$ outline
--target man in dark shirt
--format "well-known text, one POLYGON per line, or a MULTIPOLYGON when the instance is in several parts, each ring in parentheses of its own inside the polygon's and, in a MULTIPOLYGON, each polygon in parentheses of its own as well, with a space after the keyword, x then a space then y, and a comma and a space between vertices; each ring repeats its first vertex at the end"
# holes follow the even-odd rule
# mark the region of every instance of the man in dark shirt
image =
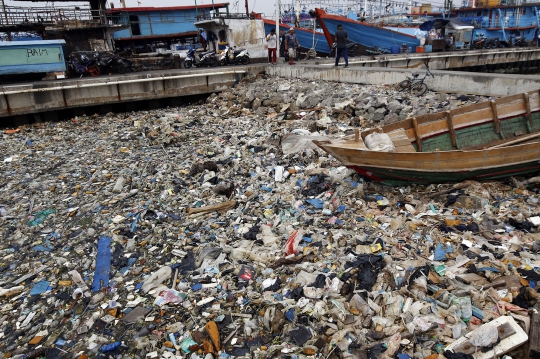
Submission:
POLYGON ((341 56, 343 55, 345 62, 345 67, 348 67, 348 60, 347 45, 348 37, 347 32, 344 31, 342 25, 338 25, 337 30, 335 34, 336 52, 336 55, 335 66, 338 66, 341 56))
POLYGON ((289 60, 289 65, 293 65, 295 64, 294 60, 296 57, 296 48, 299 47, 299 42, 295 34, 294 28, 290 28, 287 35, 285 37, 285 51, 288 52, 289 60))

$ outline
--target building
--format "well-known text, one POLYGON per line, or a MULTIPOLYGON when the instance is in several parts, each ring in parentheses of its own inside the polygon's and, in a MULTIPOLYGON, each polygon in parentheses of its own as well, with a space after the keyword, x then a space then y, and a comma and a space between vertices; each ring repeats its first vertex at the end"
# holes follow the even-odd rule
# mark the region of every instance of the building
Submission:
POLYGON ((92 3, 78 6, 44 6, 28 7, 4 6, 4 12, 0 18, 0 35, 5 33, 5 39, 10 40, 18 38, 20 34, 27 36, 38 36, 42 39, 47 40, 65 39, 64 52, 67 56, 74 51, 114 51, 113 32, 128 27, 128 23, 123 23, 118 19, 113 19, 102 9, 92 9, 92 3))
POLYGON ((152 51, 159 48, 170 49, 172 44, 183 43, 193 43, 198 42, 198 32, 194 24, 195 22, 208 19, 212 19, 220 9, 225 9, 228 14, 229 3, 218 3, 195 6, 155 7, 113 8, 106 11, 118 23, 129 23, 130 27, 114 33, 114 40, 117 48, 129 48, 144 52, 145 51, 152 51))

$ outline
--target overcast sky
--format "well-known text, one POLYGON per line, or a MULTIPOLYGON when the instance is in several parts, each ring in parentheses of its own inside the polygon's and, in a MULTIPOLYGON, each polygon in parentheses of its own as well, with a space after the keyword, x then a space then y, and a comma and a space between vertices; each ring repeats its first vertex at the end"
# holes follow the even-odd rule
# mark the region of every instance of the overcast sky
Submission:
MULTIPOLYGON (((267 16, 273 16, 275 13, 275 0, 248 0, 249 12, 253 11, 263 13, 267 16)), ((195 5, 195 0, 138 0, 141 3, 140 6, 151 6, 155 7, 170 6, 180 6, 195 5)), ((6 5, 17 6, 26 6, 43 7, 48 5, 64 6, 69 3, 59 2, 28 2, 8 0, 4 0, 6 5)), ((229 10, 234 12, 234 5, 238 3, 239 12, 244 13, 245 11, 245 0, 236 0, 232 1, 222 0, 215 0, 214 3, 230 3, 229 10)), ((127 7, 135 7, 139 6, 137 0, 130 0, 125 0, 127 7)), ((107 0, 108 4, 112 1, 116 7, 121 7, 121 0, 107 0)), ((212 0, 197 0, 197 4, 211 4, 212 0)))

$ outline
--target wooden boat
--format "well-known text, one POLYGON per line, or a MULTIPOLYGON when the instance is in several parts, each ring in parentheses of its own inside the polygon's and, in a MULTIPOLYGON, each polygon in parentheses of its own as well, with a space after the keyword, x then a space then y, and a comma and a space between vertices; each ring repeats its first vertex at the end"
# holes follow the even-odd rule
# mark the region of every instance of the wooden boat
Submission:
POLYGON ((366 178, 392 185, 400 185, 410 183, 426 183, 456 182, 470 179, 475 180, 493 180, 511 176, 531 174, 540 170, 540 94, 538 90, 454 109, 450 111, 420 116, 362 132, 356 131, 355 136, 340 140, 322 141, 312 141, 318 146, 348 167, 356 171, 366 178), (374 132, 387 133, 396 147, 396 152, 379 152, 368 149, 364 142, 365 137, 374 132))

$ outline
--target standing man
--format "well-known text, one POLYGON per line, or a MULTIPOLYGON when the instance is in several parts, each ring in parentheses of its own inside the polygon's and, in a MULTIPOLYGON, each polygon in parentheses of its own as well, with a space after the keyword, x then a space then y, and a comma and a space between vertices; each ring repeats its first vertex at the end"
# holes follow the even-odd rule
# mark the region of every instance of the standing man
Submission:
POLYGON ((348 66, 348 58, 347 45, 348 37, 347 32, 344 31, 341 24, 337 26, 337 30, 335 34, 336 51, 336 55, 335 66, 337 67, 339 63, 341 56, 343 55, 345 62, 345 68, 349 67, 348 66))
POLYGON ((293 65, 295 64, 294 60, 296 57, 296 49, 299 45, 299 43, 297 37, 296 37, 294 28, 290 27, 288 34, 285 37, 285 49, 288 53, 289 59, 289 65, 293 65))
POLYGON ((266 37, 268 49, 268 58, 269 64, 271 63, 275 65, 277 64, 276 54, 277 48, 277 36, 275 32, 275 29, 271 29, 270 34, 266 37))
POLYGON ((285 43, 285 34, 283 30, 280 30, 279 38, 280 42, 280 51, 279 56, 281 57, 285 57, 284 45, 285 43))

